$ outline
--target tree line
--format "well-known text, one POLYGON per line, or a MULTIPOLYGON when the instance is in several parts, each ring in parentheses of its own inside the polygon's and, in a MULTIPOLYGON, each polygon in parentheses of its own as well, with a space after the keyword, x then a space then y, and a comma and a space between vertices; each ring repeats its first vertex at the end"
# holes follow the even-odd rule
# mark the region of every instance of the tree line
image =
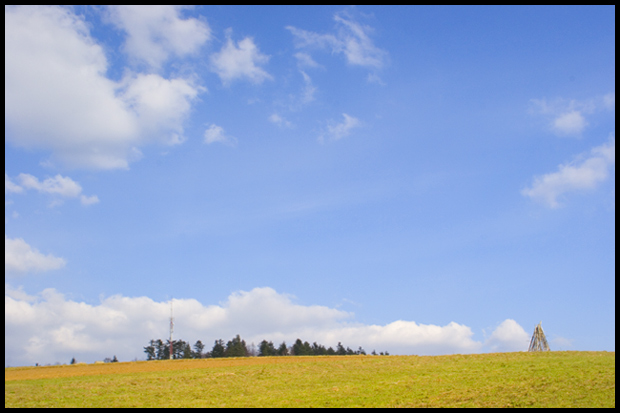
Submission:
MULTIPOLYGON (((234 357, 265 356, 310 356, 333 355, 366 355, 365 351, 361 346, 355 351, 348 347, 344 347, 339 341, 335 349, 331 347, 326 347, 315 342, 311 344, 307 341, 303 342, 298 338, 290 348, 284 341, 277 348, 272 341, 262 340, 257 347, 252 343, 248 349, 246 342, 237 335, 226 343, 221 339, 215 341, 211 351, 205 351, 205 345, 199 340, 192 346, 184 340, 172 340, 172 358, 177 359, 234 357)), ((143 348, 148 360, 165 360, 170 359, 170 341, 152 340, 143 348)), ((389 355, 388 351, 379 353, 379 355, 389 355)), ((370 355, 378 355, 374 349, 370 355)))

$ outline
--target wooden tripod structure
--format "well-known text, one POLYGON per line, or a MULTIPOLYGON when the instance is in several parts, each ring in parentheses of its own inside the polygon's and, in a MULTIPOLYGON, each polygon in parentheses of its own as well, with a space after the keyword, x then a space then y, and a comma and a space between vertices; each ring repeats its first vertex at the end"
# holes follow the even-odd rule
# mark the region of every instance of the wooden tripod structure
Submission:
POLYGON ((528 351, 550 351, 550 349, 543 330, 540 322, 535 328, 533 335, 531 339, 528 351))

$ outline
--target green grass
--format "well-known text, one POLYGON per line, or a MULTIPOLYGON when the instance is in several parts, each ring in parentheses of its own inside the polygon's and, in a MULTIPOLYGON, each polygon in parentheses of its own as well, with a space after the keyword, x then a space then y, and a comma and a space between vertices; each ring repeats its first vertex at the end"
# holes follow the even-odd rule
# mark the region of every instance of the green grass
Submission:
POLYGON ((73 370, 74 366, 5 369, 5 407, 346 407, 615 407, 615 352, 546 352, 542 353, 507 353, 427 357, 401 356, 289 357, 284 358, 218 359, 187 361, 182 360, 134 363, 116 363, 114 367, 97 365, 82 366, 73 370), (49 378, 33 378, 41 374, 49 378))

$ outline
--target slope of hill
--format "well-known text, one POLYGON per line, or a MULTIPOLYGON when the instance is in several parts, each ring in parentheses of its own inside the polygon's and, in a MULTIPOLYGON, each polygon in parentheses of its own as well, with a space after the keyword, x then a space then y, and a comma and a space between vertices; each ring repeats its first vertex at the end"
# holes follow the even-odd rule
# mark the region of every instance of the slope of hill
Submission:
POLYGON ((558 352, 528 353, 524 352, 424 357, 409 356, 277 357, 159 361, 86 365, 10 368, 5 369, 5 407, 274 407, 544 407, 615 407, 615 352, 558 352))

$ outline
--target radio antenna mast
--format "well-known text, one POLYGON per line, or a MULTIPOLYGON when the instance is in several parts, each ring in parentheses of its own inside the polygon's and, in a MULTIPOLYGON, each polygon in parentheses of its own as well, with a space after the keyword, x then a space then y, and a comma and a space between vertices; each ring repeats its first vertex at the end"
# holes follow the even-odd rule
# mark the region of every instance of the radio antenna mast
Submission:
POLYGON ((170 308, 170 333, 169 344, 170 348, 169 353, 169 359, 172 360, 173 358, 173 331, 174 327, 173 308, 173 299, 171 299, 170 308))

